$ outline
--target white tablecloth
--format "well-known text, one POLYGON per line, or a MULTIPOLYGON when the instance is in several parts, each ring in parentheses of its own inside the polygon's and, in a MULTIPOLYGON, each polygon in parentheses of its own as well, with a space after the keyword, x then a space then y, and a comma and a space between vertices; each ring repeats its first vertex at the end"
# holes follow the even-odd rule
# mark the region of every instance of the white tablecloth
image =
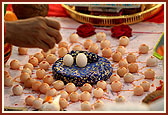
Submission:
MULTIPOLYGON (((130 26, 133 30, 133 35, 130 39, 130 43, 129 44, 126 48, 126 52, 133 52, 138 51, 139 44, 140 45, 144 43, 148 45, 150 49, 149 53, 147 54, 142 55, 136 60, 139 61, 146 61, 149 56, 153 55, 153 49, 159 39, 161 35, 164 30, 164 24, 159 24, 147 22, 141 22, 130 26)), ((163 80, 164 73, 163 70, 163 65, 162 67, 163 62, 162 60, 158 60, 159 62, 157 67, 152 67, 152 68, 156 73, 155 77, 156 79, 154 81, 150 80, 146 80, 147 82, 148 81, 155 86, 151 87, 149 92, 143 92, 145 93, 141 96, 135 96, 133 95, 133 91, 122 91, 118 94, 126 97, 126 102, 136 102, 141 103, 142 100, 146 95, 155 90, 156 86, 159 86, 159 80, 163 80)), ((24 101, 25 97, 29 95, 34 95, 36 98, 38 95, 37 93, 33 94, 22 94, 21 96, 13 96, 11 89, 13 89, 8 87, 4 87, 4 106, 19 107, 28 107, 30 111, 33 108, 26 106, 24 101)), ((15 59, 19 60, 22 65, 26 64, 28 62, 29 56, 41 51, 41 49, 28 49, 28 55, 18 55, 17 47, 13 47, 12 55, 8 61, 5 66, 5 70, 7 70, 11 75, 14 78, 20 75, 21 71, 9 69, 9 65, 11 60, 15 59)), ((68 18, 60 18, 50 17, 60 22, 62 28, 60 31, 62 35, 63 39, 63 41, 69 42, 68 37, 69 39, 69 35, 76 31, 76 29, 81 23, 75 21, 75 20, 68 18)), ((117 39, 111 37, 111 33, 110 28, 112 27, 97 27, 96 32, 105 32, 107 36, 107 39, 111 41, 111 45, 116 47, 111 47, 114 52, 119 43, 117 39)), ((107 86, 107 92, 104 93, 104 97, 114 100, 116 99, 117 93, 112 92, 110 86, 109 81, 107 81, 108 85, 107 86)), ((80 110, 80 103, 82 102, 78 102, 71 104, 64 110, 69 110, 69 111, 73 110, 77 111, 80 110)), ((133 89, 133 85, 124 83, 124 81, 122 77, 120 81, 124 84, 122 89, 133 89)), ((88 38, 80 38, 80 42, 83 43, 86 39, 90 39, 96 42, 96 38, 95 35, 88 38)), ((101 99, 105 104, 108 103, 115 103, 115 101, 111 101, 106 99, 101 99)), ((136 73, 135 74, 135 79, 138 79, 143 77, 143 75, 136 73)), ((93 93, 90 102, 92 104, 97 100, 93 97, 93 93)), ((24 89, 24 93, 29 92, 31 93, 33 91, 30 89, 24 89)), ((138 63, 139 67, 140 68, 146 65, 144 64, 146 63, 138 63)), ((141 81, 145 80, 144 79, 143 80, 137 81, 134 82, 135 85, 139 85, 141 81)), ((35 70, 33 70, 32 78, 33 77, 35 77, 35 70)), ((42 94, 40 97, 44 100, 45 95, 42 94)), ((145 69, 139 70, 142 72, 148 68, 143 68, 145 69)), ((114 67, 114 71, 116 71, 118 67, 114 67)), ((99 54, 101 57, 101 50, 99 50, 99 54)), ((80 94, 81 92, 80 90, 76 91, 80 94)), ((79 43, 75 43, 71 48, 75 45, 79 43)), ((100 43, 96 43, 99 45, 100 47, 100 43)), ((14 84, 18 84, 16 81, 14 84)), ((56 53, 56 54, 58 58, 57 51, 56 53)), ((125 54, 124 56, 124 57, 128 54, 125 54)), ((51 71, 51 67, 50 70, 48 71, 51 71)))

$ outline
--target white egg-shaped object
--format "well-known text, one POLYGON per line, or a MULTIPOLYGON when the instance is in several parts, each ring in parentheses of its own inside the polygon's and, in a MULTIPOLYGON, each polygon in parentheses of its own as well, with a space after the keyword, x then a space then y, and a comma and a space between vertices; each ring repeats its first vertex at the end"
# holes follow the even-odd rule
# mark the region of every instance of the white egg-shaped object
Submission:
POLYGON ((63 63, 65 66, 69 66, 69 67, 73 65, 74 61, 74 59, 70 54, 66 54, 63 58, 63 63))
POLYGON ((78 66, 79 67, 85 67, 87 64, 87 60, 88 62, 87 56, 83 53, 79 53, 76 57, 76 63, 78 66))

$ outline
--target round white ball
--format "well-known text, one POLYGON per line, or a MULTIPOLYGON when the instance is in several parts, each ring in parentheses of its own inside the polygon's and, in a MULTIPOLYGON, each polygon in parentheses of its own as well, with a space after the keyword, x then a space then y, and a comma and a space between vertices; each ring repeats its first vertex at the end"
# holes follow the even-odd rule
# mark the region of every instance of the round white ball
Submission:
POLYGON ((112 54, 112 52, 111 48, 104 48, 102 51, 102 56, 106 58, 110 58, 112 54))
POLYGON ((120 81, 120 76, 116 74, 112 74, 114 75, 110 76, 110 83, 112 83, 114 81, 120 81))
POLYGON ((29 68, 32 72, 34 68, 34 67, 31 63, 27 63, 22 67, 25 68, 29 68))
POLYGON ((92 87, 89 83, 85 83, 81 88, 82 93, 84 91, 92 92, 92 87))
POLYGON ((76 90, 76 86, 72 83, 68 83, 67 85, 66 83, 65 90, 69 93, 74 92, 76 90))
POLYGON ((125 97, 123 96, 116 96, 118 97, 114 100, 117 102, 121 102, 119 103, 124 102, 125 102, 125 97))
POLYGON ((147 54, 149 50, 149 46, 145 44, 141 44, 139 47, 139 53, 143 54, 147 54))
POLYGON ((23 87, 20 85, 15 85, 12 89, 14 95, 22 95, 23 93, 23 87))
POLYGON ((64 109, 68 106, 68 101, 64 98, 60 98, 59 103, 61 108, 64 109))
POLYGON ((5 77, 4 80, 4 85, 8 87, 9 87, 13 86, 14 80, 13 82, 13 78, 9 75, 5 77))
POLYGON ((20 77, 20 81, 24 83, 29 77, 30 79, 30 74, 26 72, 22 72, 24 73, 21 73, 20 77))
POLYGON ((119 67, 117 70, 117 74, 121 77, 122 77, 129 71, 124 67, 119 67))
POLYGON ((20 72, 22 73, 26 72, 27 73, 30 75, 32 75, 32 73, 31 69, 27 68, 22 68, 24 69, 20 72))
POLYGON ((74 33, 72 33, 69 38, 71 44, 72 43, 77 43, 79 38, 78 34, 74 33))
POLYGON ((111 46, 111 42, 108 40, 102 40, 100 44, 101 48, 101 49, 108 48, 111 46))
POLYGON ((31 106, 33 105, 33 101, 35 100, 35 97, 31 95, 30 95, 26 97, 25 100, 26 105, 31 106))
POLYGON ((41 61, 39 65, 40 69, 48 70, 49 66, 50 66, 48 62, 46 61, 42 61, 42 63, 41 61))
POLYGON ((41 93, 45 93, 44 94, 50 89, 50 86, 46 83, 42 83, 39 89, 41 93))
POLYGON ((143 95, 144 91, 143 87, 141 86, 135 86, 134 89, 134 95, 139 96, 143 95))
POLYGON ((43 103, 43 99, 39 98, 36 98, 33 102, 32 104, 33 108, 38 109, 40 109, 43 103))
POLYGON ((45 75, 43 79, 43 82, 48 84, 51 85, 54 81, 54 80, 53 76, 49 75, 45 75))
POLYGON ((65 91, 63 90, 59 92, 59 95, 61 95, 60 99, 61 98, 66 98, 64 99, 68 100, 68 96, 69 94, 65 91))
POLYGON ((145 78, 148 79, 153 79, 155 76, 155 71, 154 71, 151 69, 147 69, 144 73, 145 78))
POLYGON ((20 62, 17 60, 12 60, 10 63, 10 68, 16 70, 20 68, 20 62))
POLYGON ((50 96, 55 97, 57 94, 57 90, 53 88, 52 88, 50 89, 46 92, 47 97, 48 96, 50 96))
POLYGON ((79 101, 79 94, 76 92, 72 92, 69 97, 70 99, 70 101, 75 102, 79 101))
POLYGON ((121 59, 118 64, 120 66, 118 67, 123 67, 128 68, 128 63, 126 59, 121 59))
POLYGON ((156 57, 152 56, 148 58, 146 64, 148 67, 154 67, 158 65, 158 59, 157 61, 156 57))
POLYGON ((99 88, 95 88, 97 89, 94 89, 93 93, 94 97, 99 98, 101 98, 102 97, 104 93, 103 89, 99 88))
POLYGON ((42 84, 40 81, 35 81, 32 85, 32 90, 39 91, 40 87, 42 84))
POLYGON ((119 39, 119 45, 123 46, 127 46, 129 42, 129 38, 126 36, 121 36, 119 39))
POLYGON ((37 61, 40 62, 44 60, 44 55, 43 54, 38 52, 39 53, 35 53, 34 56, 35 57, 39 60, 37 61))
POLYGON ((78 67, 85 67, 87 64, 87 60, 88 62, 87 56, 83 53, 79 53, 76 57, 76 63, 78 67))
POLYGON ((80 95, 80 100, 83 101, 89 101, 91 97, 90 93, 86 91, 83 91, 80 95))
POLYGON ((99 50, 99 48, 97 44, 95 43, 94 43, 90 45, 88 51, 93 53, 98 54, 99 50))
POLYGON ((95 110, 99 110, 104 106, 104 102, 100 100, 96 100, 96 102, 94 104, 94 108, 95 110))
POLYGON ((67 42, 63 41, 58 44, 58 48, 64 47, 64 48, 68 49, 68 45, 67 42))
POLYGON ((126 73, 123 78, 126 83, 130 83, 133 82, 134 78, 134 75, 130 73, 126 73))
POLYGON ((66 54, 63 58, 63 62, 65 66, 69 66, 69 67, 73 65, 74 61, 74 59, 70 54, 66 54))
POLYGON ((97 82, 96 86, 103 89, 104 91, 107 87, 107 83, 105 81, 101 80, 97 82))
POLYGON ((48 56, 47 54, 46 60, 49 64, 53 64, 56 60, 57 59, 55 55, 53 54, 49 54, 48 56))
POLYGON ((100 42, 101 42, 101 41, 106 39, 106 34, 103 32, 98 32, 96 35, 97 41, 100 42))
POLYGON ((119 81, 114 81, 111 83, 111 87, 113 92, 117 92, 121 91, 122 85, 123 84, 119 81))
POLYGON ((147 81, 143 81, 139 84, 143 87, 144 91, 149 91, 150 87, 150 83, 147 81))
POLYGON ((28 60, 29 64, 30 62, 34 67, 38 65, 38 63, 39 63, 37 58, 33 56, 29 58, 31 59, 28 60))
POLYGON ((58 81, 53 82, 53 86, 56 90, 60 90, 64 88, 64 82, 60 80, 56 80, 58 81))
POLYGON ((85 49, 88 49, 93 43, 93 41, 89 39, 87 39, 84 43, 83 45, 85 49))
POLYGON ((36 77, 39 79, 44 79, 42 78, 46 75, 46 71, 43 69, 38 69, 36 72, 36 77))
POLYGON ((137 58, 137 56, 133 53, 129 53, 126 58, 128 63, 135 63, 137 58))
POLYGON ((90 102, 86 101, 85 101, 81 103, 81 110, 84 111, 91 111, 91 106, 90 102))
POLYGON ((65 56, 68 52, 66 48, 62 47, 58 49, 58 54, 60 58, 65 56))
POLYGON ((126 50, 124 46, 118 46, 116 50, 118 52, 120 52, 123 56, 125 54, 125 50, 126 50))

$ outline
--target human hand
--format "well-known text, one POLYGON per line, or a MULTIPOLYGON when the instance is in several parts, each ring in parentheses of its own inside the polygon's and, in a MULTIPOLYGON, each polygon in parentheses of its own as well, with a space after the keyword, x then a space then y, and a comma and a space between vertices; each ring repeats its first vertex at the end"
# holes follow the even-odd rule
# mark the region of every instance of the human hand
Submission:
POLYGON ((60 32, 59 34, 60 25, 57 21, 53 20, 43 17, 33 17, 35 18, 31 18, 22 20, 5 22, 6 33, 5 37, 5 41, 11 44, 19 47, 36 48, 40 48, 44 50, 45 51, 47 51, 55 46, 55 43, 59 43, 62 39, 60 32))

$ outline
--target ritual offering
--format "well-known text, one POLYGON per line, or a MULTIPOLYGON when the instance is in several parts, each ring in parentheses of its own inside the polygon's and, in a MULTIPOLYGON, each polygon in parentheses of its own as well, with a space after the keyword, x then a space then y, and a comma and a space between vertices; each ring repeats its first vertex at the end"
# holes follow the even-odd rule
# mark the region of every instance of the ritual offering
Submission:
POLYGON ((54 63, 52 68, 53 72, 55 78, 64 81, 65 84, 71 82, 78 86, 81 86, 86 83, 94 84, 98 82, 96 81, 103 80, 107 80, 112 74, 112 67, 109 61, 108 60, 93 53, 84 51, 72 51, 68 54, 70 55, 75 58, 76 58, 76 63, 75 61, 71 67, 70 67, 63 64, 63 59, 65 58, 61 58, 59 59, 54 63), (106 70, 106 74, 102 74, 105 72, 106 70), (81 57, 81 61, 80 59, 81 57), (89 78, 88 76, 89 74, 89 78))
POLYGON ((10 63, 10 68, 16 70, 17 68, 18 70, 20 66, 20 62, 17 60, 12 60, 10 63))
POLYGON ((19 47, 18 50, 19 55, 27 55, 28 49, 29 48, 25 48, 19 47))

